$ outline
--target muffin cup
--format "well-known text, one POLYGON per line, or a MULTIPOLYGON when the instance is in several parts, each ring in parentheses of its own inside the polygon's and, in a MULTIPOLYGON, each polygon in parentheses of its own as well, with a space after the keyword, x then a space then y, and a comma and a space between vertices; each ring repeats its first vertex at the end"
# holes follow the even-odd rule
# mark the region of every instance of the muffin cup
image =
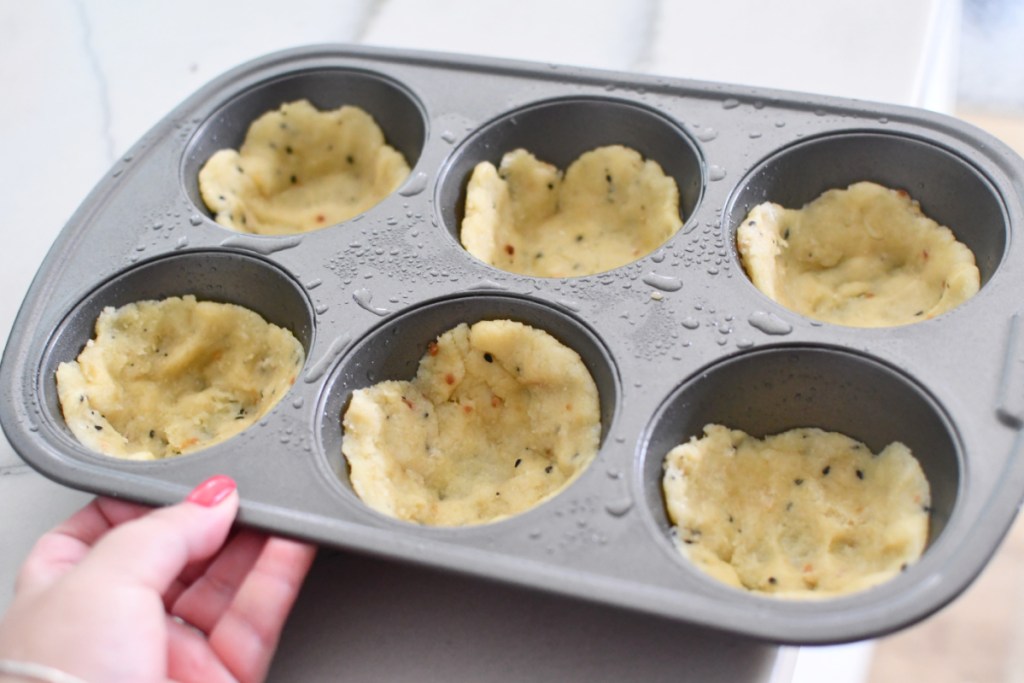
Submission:
POLYGON ((473 132, 448 159, 440 174, 436 199, 444 225, 458 243, 464 211, 468 181, 477 163, 487 161, 498 167, 504 154, 522 148, 543 161, 564 171, 585 152, 607 145, 622 145, 637 151, 644 159, 656 161, 667 176, 673 179, 679 191, 679 211, 684 222, 692 215, 700 200, 704 184, 704 167, 699 152, 687 133, 676 123, 654 110, 632 103, 606 98, 571 98, 542 102, 502 115, 473 132))
POLYGON ((984 174, 970 162, 937 144, 913 135, 872 132, 843 132, 803 140, 779 151, 755 166, 741 181, 727 203, 723 218, 734 234, 747 213, 759 203, 773 202, 786 208, 799 209, 829 189, 844 188, 858 181, 871 181, 890 188, 905 190, 920 206, 925 215, 953 230, 958 240, 967 245, 975 255, 983 287, 1004 259, 1009 235, 1008 217, 998 190, 984 174))
MULTIPOLYGON (((265 113, 279 109, 283 104, 303 99, 309 100, 319 111, 336 109, 344 105, 360 107, 371 115, 384 133, 386 143, 401 152, 410 167, 414 167, 421 155, 426 133, 426 123, 422 108, 413 95, 399 83, 371 71, 335 68, 306 70, 279 76, 254 85, 223 104, 204 121, 195 132, 185 152, 181 178, 186 191, 197 211, 209 217, 211 213, 200 196, 198 177, 200 169, 215 152, 222 149, 240 149, 251 124, 265 113)), ((414 179, 411 175, 402 186, 408 185, 414 179)))
POLYGON ((472 325, 483 320, 512 320, 546 332, 564 345, 578 353, 594 380, 598 391, 603 442, 613 421, 617 407, 618 379, 613 362, 598 338, 582 323, 566 313, 542 302, 527 298, 483 293, 429 302, 390 318, 353 345, 326 381, 322 405, 317 411, 320 446, 329 470, 343 484, 343 495, 353 496, 347 463, 342 455, 343 433, 341 419, 355 390, 368 387, 386 380, 412 380, 415 376, 420 362, 430 343, 442 334, 463 323, 472 325))
POLYGON ((671 393, 655 414, 645 435, 640 460, 647 502, 655 523, 668 540, 669 521, 666 515, 661 483, 665 456, 672 448, 702 434, 705 424, 719 424, 761 438, 798 428, 811 427, 841 433, 865 444, 875 454, 896 441, 906 444, 920 464, 931 487, 932 497, 928 542, 932 544, 941 535, 956 508, 963 464, 962 448, 952 422, 927 392, 898 370, 863 355, 824 346, 779 346, 764 348, 724 359, 690 378, 671 393))
POLYGON ((43 355, 39 375, 39 392, 46 411, 45 421, 70 436, 70 431, 64 421, 57 395, 55 377, 58 364, 74 360, 94 333, 94 324, 104 307, 116 308, 143 300, 160 300, 174 296, 194 295, 197 300, 235 304, 257 313, 265 320, 290 331, 308 353, 313 340, 313 313, 301 288, 283 272, 271 264, 251 256, 226 251, 181 253, 140 264, 99 285, 76 305, 54 332, 43 355))

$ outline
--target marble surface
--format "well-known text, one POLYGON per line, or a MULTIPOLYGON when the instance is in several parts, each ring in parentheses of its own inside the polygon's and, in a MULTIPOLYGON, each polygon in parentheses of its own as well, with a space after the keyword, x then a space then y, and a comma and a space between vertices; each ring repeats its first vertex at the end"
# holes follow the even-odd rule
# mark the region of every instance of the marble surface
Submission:
MULTIPOLYGON (((25 291, 54 237, 94 184, 127 148, 178 102, 215 75, 255 56, 295 45, 342 42, 487 55, 814 92, 943 109, 951 107, 954 77, 951 60, 959 8, 958 0, 838 0, 811 4, 800 0, 695 2, 598 0, 583 5, 562 0, 522 0, 518 2, 379 0, 206 1, 41 0, 0 3, 0 80, 6 93, 0 123, 6 163, 0 164, 0 279, 0 340, 5 341, 25 291)), ((687 678, 715 681, 861 680, 867 645, 799 653, 645 616, 324 549, 289 623, 270 680, 324 680, 336 674, 350 680, 670 680, 687 671, 687 678)), ((40 478, 0 437, 0 610, 7 606, 16 569, 36 538, 91 497, 40 478)))

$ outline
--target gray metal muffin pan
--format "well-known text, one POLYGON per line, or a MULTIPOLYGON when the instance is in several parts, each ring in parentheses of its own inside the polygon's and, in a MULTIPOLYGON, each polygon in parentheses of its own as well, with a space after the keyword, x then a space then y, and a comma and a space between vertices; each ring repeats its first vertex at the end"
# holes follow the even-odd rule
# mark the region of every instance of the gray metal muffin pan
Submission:
POLYGON ((315 541, 594 600, 778 642, 827 643, 872 637, 918 621, 958 595, 983 568, 1013 519, 1024 492, 1024 351, 1018 302, 1024 287, 1024 162, 996 139, 950 118, 907 108, 740 87, 455 56, 319 45, 275 54, 238 68, 201 89, 156 126, 106 175, 66 226, 43 263, 17 319, 2 362, 2 425, 15 449, 41 473, 75 488, 156 504, 175 502, 209 474, 226 473, 240 482, 242 522, 315 541), (593 465, 562 494, 515 518, 469 528, 426 528, 386 518, 362 505, 351 489, 341 455, 340 415, 353 389, 385 379, 410 378, 429 341, 456 323, 509 317, 547 330, 580 353, 601 391, 602 445, 593 465), (877 450, 895 438, 906 442, 921 462, 933 488, 932 537, 921 561, 883 586, 842 598, 794 601, 749 594, 720 585, 691 566, 672 546, 659 485, 662 456, 713 420, 760 436, 802 425, 843 431, 877 450), (259 424, 228 441, 186 457, 147 463, 121 461, 92 453, 70 436, 57 403, 53 370, 78 354, 101 307, 184 293, 244 305, 297 333, 308 359, 291 392, 259 424), (890 329, 856 329, 812 322, 769 301, 745 278, 734 247, 735 229, 751 206, 766 199, 797 207, 826 189, 865 179, 908 190, 931 217, 950 226, 977 256, 984 283, 978 296, 937 319, 890 329), (585 150, 610 143, 623 143, 658 161, 680 186, 685 225, 661 250, 608 273, 569 279, 540 279, 499 272, 468 255, 456 240, 467 178, 474 164, 521 145, 563 167, 585 150), (215 149, 238 146, 250 122, 263 112, 304 96, 323 109, 350 102, 369 110, 414 169, 397 193, 353 220, 300 236, 264 237, 236 234, 215 224, 198 197, 196 172, 215 149))

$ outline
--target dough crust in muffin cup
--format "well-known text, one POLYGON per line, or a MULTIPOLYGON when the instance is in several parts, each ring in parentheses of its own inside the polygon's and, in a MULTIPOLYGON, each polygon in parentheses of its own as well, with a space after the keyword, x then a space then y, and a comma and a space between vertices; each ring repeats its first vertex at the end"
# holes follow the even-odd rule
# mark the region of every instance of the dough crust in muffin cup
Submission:
POLYGON ((486 320, 448 330, 429 344, 412 381, 389 380, 355 392, 344 415, 343 452, 350 470, 349 478, 357 495, 369 506, 392 517, 432 526, 461 526, 494 521, 526 511, 563 490, 593 461, 599 445, 601 425, 597 387, 578 354, 542 330, 508 320, 486 320))
POLYGON ((199 301, 191 295, 106 307, 97 319, 95 337, 89 340, 77 359, 59 364, 56 374, 58 395, 65 421, 77 439, 88 448, 106 455, 133 460, 154 460, 190 453, 229 439, 258 421, 288 392, 305 360, 304 348, 291 332, 268 322, 254 312, 234 304, 199 301))
POLYGON ((671 238, 680 228, 678 187, 655 160, 644 159, 637 151, 621 145, 609 145, 585 152, 563 172, 522 148, 504 154, 499 168, 486 161, 478 163, 468 183, 465 217, 461 229, 461 242, 468 252, 488 264, 509 272, 542 277, 584 276, 608 271, 648 255, 671 238))
POLYGON ((790 209, 771 202, 755 205, 737 229, 737 245, 743 265, 755 287, 780 304, 813 319, 847 326, 874 327, 901 325, 929 319, 955 308, 978 292, 981 278, 972 251, 956 239, 952 231, 929 218, 905 191, 886 188, 872 182, 858 182, 844 189, 829 190, 800 209, 790 209))
POLYGON ((928 541, 931 491, 920 465, 905 445, 895 441, 874 454, 861 442, 839 433, 815 428, 796 428, 760 439, 722 425, 708 424, 702 434, 672 449, 666 456, 662 485, 677 547, 694 565, 732 587, 789 598, 830 597, 857 592, 891 579, 919 559, 928 541))
POLYGON ((411 169, 402 154, 387 144, 381 129, 371 115, 360 107, 347 105, 328 111, 317 110, 308 100, 298 100, 266 113, 252 123, 239 150, 225 149, 216 152, 199 171, 199 188, 203 200, 219 224, 236 231, 259 234, 286 234, 306 232, 342 222, 362 213, 395 191, 409 175, 411 169))

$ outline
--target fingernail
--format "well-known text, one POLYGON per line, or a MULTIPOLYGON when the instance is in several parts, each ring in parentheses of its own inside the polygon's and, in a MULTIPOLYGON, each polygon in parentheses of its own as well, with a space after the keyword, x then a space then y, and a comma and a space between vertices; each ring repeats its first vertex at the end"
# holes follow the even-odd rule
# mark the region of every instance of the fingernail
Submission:
POLYGON ((238 487, 233 479, 225 475, 216 475, 206 480, 193 489, 186 499, 187 502, 195 503, 205 507, 214 507, 228 497, 238 487))

